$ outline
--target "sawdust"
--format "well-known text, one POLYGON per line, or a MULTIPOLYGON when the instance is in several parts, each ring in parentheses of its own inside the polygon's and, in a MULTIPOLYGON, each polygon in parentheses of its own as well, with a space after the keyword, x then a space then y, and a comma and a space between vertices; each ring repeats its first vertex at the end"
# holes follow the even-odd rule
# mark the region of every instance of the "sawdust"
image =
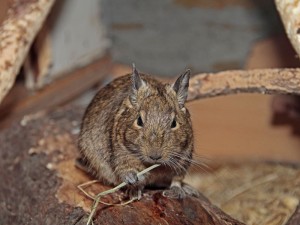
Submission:
POLYGON ((212 174, 206 175, 194 174, 186 181, 195 186, 215 204, 230 215, 249 225, 284 225, 296 210, 300 200, 300 171, 299 167, 293 167, 281 164, 267 163, 246 163, 239 166, 235 165, 225 165, 212 174))

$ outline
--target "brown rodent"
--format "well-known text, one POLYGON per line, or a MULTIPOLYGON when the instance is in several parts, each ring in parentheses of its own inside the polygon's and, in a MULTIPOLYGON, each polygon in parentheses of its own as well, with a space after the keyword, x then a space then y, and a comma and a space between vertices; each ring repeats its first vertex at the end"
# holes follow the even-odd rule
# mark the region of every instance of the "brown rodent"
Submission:
POLYGON ((79 149, 83 158, 87 163, 90 170, 94 172, 98 179, 107 184, 116 185, 122 182, 129 184, 130 193, 140 198, 142 191, 146 185, 156 185, 167 184, 171 187, 163 193, 167 197, 181 198, 188 194, 196 194, 193 190, 182 182, 192 159, 193 147, 193 133, 190 115, 184 104, 187 98, 190 74, 190 70, 185 71, 173 84, 163 84, 148 75, 140 74, 133 65, 133 72, 111 82, 99 91, 87 108, 83 119, 79 141, 79 149), (160 166, 141 177, 137 177, 137 173, 154 164, 160 164, 160 166))

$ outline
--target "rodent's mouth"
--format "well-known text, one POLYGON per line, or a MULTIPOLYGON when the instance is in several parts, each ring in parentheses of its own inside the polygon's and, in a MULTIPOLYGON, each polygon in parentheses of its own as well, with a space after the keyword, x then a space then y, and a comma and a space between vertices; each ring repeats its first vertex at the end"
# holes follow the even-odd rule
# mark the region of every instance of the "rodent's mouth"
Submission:
POLYGON ((143 157, 143 160, 142 160, 145 165, 147 166, 151 166, 155 164, 159 164, 160 165, 165 163, 164 160, 160 159, 158 160, 154 160, 148 157, 147 158, 143 157))

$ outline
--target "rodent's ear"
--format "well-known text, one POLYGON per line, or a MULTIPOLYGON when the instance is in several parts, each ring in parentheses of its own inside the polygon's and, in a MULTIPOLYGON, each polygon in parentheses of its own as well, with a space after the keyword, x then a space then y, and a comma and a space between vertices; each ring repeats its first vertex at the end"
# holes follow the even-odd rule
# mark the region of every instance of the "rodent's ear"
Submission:
POLYGON ((137 104, 137 100, 138 90, 143 87, 146 87, 146 83, 141 77, 135 66, 135 64, 132 64, 132 74, 131 78, 132 82, 132 93, 130 94, 130 98, 129 98, 132 105, 136 105, 137 104))
POLYGON ((190 75, 191 72, 190 69, 188 69, 182 74, 181 74, 174 84, 172 86, 173 89, 176 93, 177 97, 180 107, 183 107, 188 95, 188 91, 190 75))
POLYGON ((132 81, 133 89, 137 91, 138 90, 143 86, 145 86, 145 81, 143 81, 143 80, 140 76, 138 71, 137 70, 134 63, 133 65, 132 63, 132 81))

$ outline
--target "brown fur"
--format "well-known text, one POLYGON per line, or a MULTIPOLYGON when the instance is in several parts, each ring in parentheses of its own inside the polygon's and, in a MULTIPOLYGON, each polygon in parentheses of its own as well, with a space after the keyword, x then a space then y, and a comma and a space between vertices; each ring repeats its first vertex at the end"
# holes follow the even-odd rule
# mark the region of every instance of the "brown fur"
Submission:
POLYGON ((82 127, 79 139, 79 148, 82 155, 88 163, 91 169, 99 179, 108 184, 117 185, 125 180, 128 173, 132 172, 136 173, 156 163, 161 164, 161 166, 146 174, 144 181, 139 181, 139 185, 141 189, 146 185, 154 184, 169 183, 176 180, 181 182, 192 159, 193 147, 193 134, 189 111, 184 107, 185 95, 187 91, 189 73, 185 89, 178 83, 173 86, 168 84, 163 84, 147 75, 140 74, 136 71, 137 75, 126 75, 115 80, 100 90, 96 95, 88 107, 83 118, 82 127), (143 123, 143 127, 138 126, 137 118, 141 116, 143 123), (178 125, 174 128, 170 128, 174 117, 178 125), (156 161, 149 157, 162 157, 156 161), (178 91, 176 87, 182 88, 178 91))

